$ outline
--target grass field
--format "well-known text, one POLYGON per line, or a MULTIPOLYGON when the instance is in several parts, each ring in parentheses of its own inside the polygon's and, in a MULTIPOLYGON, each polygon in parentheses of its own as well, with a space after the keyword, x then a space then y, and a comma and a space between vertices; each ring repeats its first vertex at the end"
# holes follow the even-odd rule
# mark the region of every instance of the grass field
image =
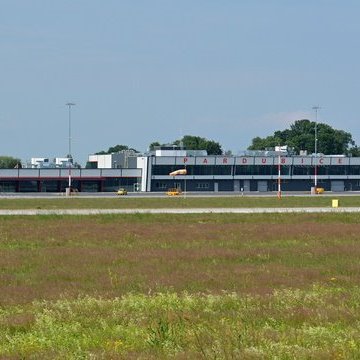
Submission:
POLYGON ((360 216, 354 214, 188 215, 162 215, 137 214, 133 215, 0 217, 0 358, 43 358, 48 359, 67 358, 140 358, 267 359, 299 359, 320 358, 355 359, 360 357, 360 262, 360 216))
POLYGON ((349 207, 360 207, 360 196, 303 196, 286 196, 279 200, 276 195, 269 197, 238 196, 218 197, 186 197, 140 198, 128 196, 118 197, 115 196, 111 198, 87 198, 75 197, 67 198, 61 197, 52 199, 32 198, 27 199, 19 198, 0 198, 0 209, 66 209, 75 208, 79 209, 94 208, 104 208, 108 209, 127 208, 135 209, 154 208, 196 208, 223 207, 227 208, 246 207, 331 207, 331 199, 339 199, 340 206, 349 207))

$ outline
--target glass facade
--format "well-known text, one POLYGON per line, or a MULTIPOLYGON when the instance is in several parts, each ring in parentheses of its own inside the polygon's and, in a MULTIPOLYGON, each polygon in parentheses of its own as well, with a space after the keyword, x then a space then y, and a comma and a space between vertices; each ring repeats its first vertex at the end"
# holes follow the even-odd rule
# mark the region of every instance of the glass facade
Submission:
POLYGON ((39 182, 35 180, 23 180, 19 182, 19 192, 38 192, 39 190, 39 182))
POLYGON ((292 169, 292 175, 301 175, 305 176, 306 175, 310 175, 308 176, 314 175, 315 170, 313 166, 307 166, 299 165, 297 166, 293 166, 292 169))
POLYGON ((278 167, 274 165, 236 165, 235 168, 235 175, 264 175, 268 176, 277 175, 278 173, 278 167))
POLYGON ((115 191, 119 189, 119 188, 123 188, 130 192, 132 191, 136 191, 137 187, 141 182, 141 178, 125 177, 122 178, 120 177, 117 178, 105 178, 102 185, 102 191, 107 192, 115 191))
MULTIPOLYGON (((276 176, 278 173, 278 165, 186 165, 187 175, 202 176, 230 176, 234 175, 241 176, 241 175, 248 176, 250 175, 255 176, 263 175, 268 176, 276 176)), ((360 165, 319 165, 317 168, 317 175, 360 175, 360 165)), ((299 175, 306 175, 313 176, 315 172, 315 166, 311 165, 281 165, 281 174, 286 176, 299 175)), ((153 175, 169 175, 169 173, 184 167, 177 165, 153 165, 153 175)))
POLYGON ((95 180, 86 180, 81 182, 81 191, 84 192, 97 192, 101 191, 100 182, 101 181, 95 180))
MULTIPOLYGON (((347 165, 322 165, 317 167, 317 174, 320 175, 360 175, 360 166, 356 165, 351 165, 353 166, 347 165)), ((315 166, 292 166, 293 171, 292 175, 308 175, 312 176, 315 172, 315 166)))
POLYGON ((187 175, 208 175, 212 176, 221 175, 226 175, 230 176, 233 175, 233 166, 221 165, 187 165, 186 167, 177 165, 154 165, 152 171, 152 175, 168 175, 173 171, 186 168, 187 172, 187 175))
POLYGON ((59 185, 59 181, 55 180, 43 180, 41 181, 40 182, 40 191, 43 192, 56 192, 60 191, 59 185))
POLYGON ((172 172, 179 169, 181 167, 174 165, 154 165, 152 169, 152 174, 155 175, 168 175, 172 172))
MULTIPOLYGON (((208 164, 196 165, 187 164, 186 166, 182 164, 174 165, 179 159, 171 159, 175 163, 171 165, 153 165, 152 170, 151 191, 163 191, 180 183, 183 190, 186 183, 184 177, 174 177, 171 179, 156 179, 156 176, 168 176, 170 172, 181 169, 185 167, 187 171, 186 184, 187 191, 239 191, 244 188, 248 191, 259 191, 259 181, 263 181, 265 188, 271 191, 277 191, 277 179, 279 168, 276 163, 272 165, 260 164, 254 164, 254 159, 248 158, 246 163, 231 165, 212 165, 208 164), (254 176, 254 179, 248 178, 254 176), (244 175, 244 179, 240 178, 244 175), (263 180, 260 176, 264 176, 263 180)), ((324 164, 319 165, 315 168, 312 164, 313 159, 306 158, 307 165, 290 165, 294 161, 287 159, 285 163, 281 165, 280 170, 282 178, 282 187, 283 191, 309 191, 314 185, 314 179, 315 171, 320 177, 325 176, 328 178, 318 178, 318 187, 324 187, 326 191, 330 191, 336 187, 335 181, 343 180, 343 190, 360 190, 360 179, 356 180, 356 176, 360 176, 360 165, 342 165, 351 161, 356 164, 356 160, 342 159, 340 164, 337 159, 327 159, 323 160, 324 164), (340 178, 344 175, 344 179, 340 178), (355 179, 351 179, 353 175, 355 179)))
POLYGON ((16 192, 17 190, 17 181, 0 181, 0 193, 5 192, 16 192))

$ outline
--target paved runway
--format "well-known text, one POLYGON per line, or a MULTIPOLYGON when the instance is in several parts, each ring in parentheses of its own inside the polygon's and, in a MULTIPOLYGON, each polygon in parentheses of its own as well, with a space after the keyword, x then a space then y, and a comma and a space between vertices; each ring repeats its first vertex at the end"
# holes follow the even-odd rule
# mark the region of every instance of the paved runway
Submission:
POLYGON ((274 213, 354 213, 360 213, 360 207, 342 207, 338 208, 318 207, 302 207, 300 208, 200 208, 178 209, 171 208, 155 209, 63 209, 53 210, 35 209, 13 210, 0 210, 0 216, 17 216, 22 215, 26 216, 43 215, 90 215, 113 214, 213 214, 224 214, 228 213, 233 214, 251 214, 274 213))
MULTIPOLYGON (((187 192, 182 194, 182 197, 196 197, 194 198, 204 197, 276 197, 278 192, 259 192, 255 191, 253 192, 247 192, 242 195, 240 192, 187 192)), ((14 198, 25 199, 33 199, 37 198, 48 199, 64 198, 66 193, 0 193, 0 199, 10 199, 14 198)), ((320 197, 345 196, 360 196, 360 191, 331 192, 331 190, 320 195, 311 195, 310 192, 293 191, 291 192, 282 192, 283 197, 314 197, 322 196, 320 197)), ((81 198, 115 198, 119 196, 114 192, 80 192, 74 197, 81 198)), ((168 197, 164 192, 129 192, 127 198, 161 198, 168 197)))

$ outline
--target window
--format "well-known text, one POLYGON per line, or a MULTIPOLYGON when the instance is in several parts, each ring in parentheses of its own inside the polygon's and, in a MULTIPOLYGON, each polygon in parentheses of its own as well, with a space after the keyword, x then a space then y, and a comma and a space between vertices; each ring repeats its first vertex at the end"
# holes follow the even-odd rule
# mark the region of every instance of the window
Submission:
POLYGON ((204 190, 209 189, 209 183, 205 183, 201 182, 203 183, 198 183, 196 184, 196 188, 200 190, 204 190))
POLYGON ((17 187, 17 183, 14 181, 0 181, 0 192, 16 192, 17 187))
POLYGON ((152 169, 153 175, 169 175, 169 173, 174 171, 180 168, 178 167, 180 166, 172 165, 154 165, 152 169))
POLYGON ((314 167, 305 165, 296 165, 294 166, 293 167, 293 175, 313 175, 314 173, 314 167))
POLYGON ((360 175, 360 166, 358 165, 350 165, 349 170, 349 175, 360 175))
POLYGON ((235 175, 276 175, 278 172, 278 167, 274 165, 236 165, 235 168, 235 175))
POLYGON ((157 182, 155 184, 156 189, 163 190, 167 189, 168 186, 165 184, 167 183, 157 182))

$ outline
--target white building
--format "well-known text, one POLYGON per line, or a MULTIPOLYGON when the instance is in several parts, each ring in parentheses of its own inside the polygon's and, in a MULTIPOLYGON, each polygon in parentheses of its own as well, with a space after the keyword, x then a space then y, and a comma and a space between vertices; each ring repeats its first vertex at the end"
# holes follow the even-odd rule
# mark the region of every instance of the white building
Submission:
POLYGON ((131 150, 126 150, 115 153, 107 154, 98 154, 90 155, 89 154, 87 168, 107 169, 136 168, 137 164, 136 163, 137 153, 131 150))
POLYGON ((49 158, 39 157, 35 158, 31 158, 30 165, 31 168, 39 168, 50 167, 51 161, 50 163, 49 158))
POLYGON ((73 165, 71 161, 69 161, 69 159, 65 157, 57 157, 52 160, 49 159, 51 158, 45 157, 38 157, 34 158, 31 158, 30 163, 28 163, 27 167, 34 168, 64 168, 73 167, 73 165))
POLYGON ((57 167, 69 167, 70 164, 72 164, 72 162, 68 160, 70 159, 66 157, 58 157, 54 159, 55 165, 57 167))

